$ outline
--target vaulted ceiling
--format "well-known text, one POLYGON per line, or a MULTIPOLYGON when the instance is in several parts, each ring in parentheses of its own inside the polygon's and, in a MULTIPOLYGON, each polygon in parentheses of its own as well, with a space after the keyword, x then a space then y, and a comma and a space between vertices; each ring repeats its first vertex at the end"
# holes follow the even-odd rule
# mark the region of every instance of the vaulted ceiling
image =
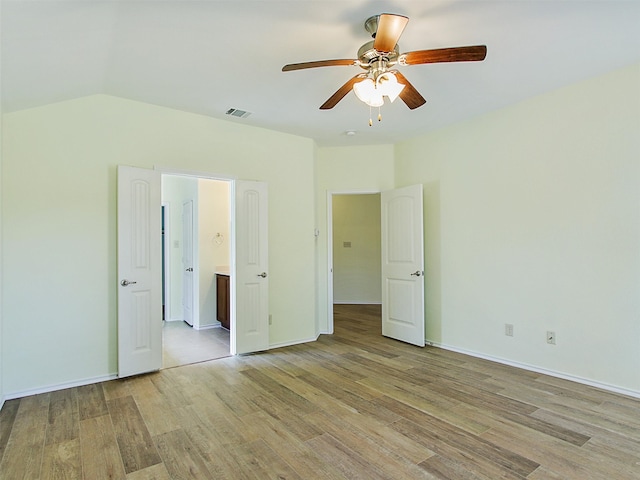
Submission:
POLYGON ((89 95, 103 93, 312 138, 320 145, 392 143, 503 107, 532 96, 640 61, 640 1, 419 0, 415 1, 314 0, 104 1, 25 1, 2 1, 2 100, 5 113, 89 95), (280 69, 287 63, 331 59, 355 59, 359 46, 372 39, 362 26, 369 16, 386 12, 407 15, 410 20, 399 42, 401 51, 484 44, 489 51, 484 62, 432 64, 398 67, 427 100, 427 104, 411 111, 400 100, 382 107, 382 120, 369 127, 369 108, 350 93, 333 109, 322 111, 318 107, 349 79, 362 70, 356 66, 325 67, 284 73, 280 69), (224 114, 230 107, 251 112, 247 118, 235 118, 224 114))

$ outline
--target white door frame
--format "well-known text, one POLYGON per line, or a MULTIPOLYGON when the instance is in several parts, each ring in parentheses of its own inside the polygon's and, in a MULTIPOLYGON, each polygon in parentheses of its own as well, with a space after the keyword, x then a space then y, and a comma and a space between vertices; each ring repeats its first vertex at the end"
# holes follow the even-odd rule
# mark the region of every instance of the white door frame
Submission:
POLYGON ((188 199, 182 203, 182 279, 183 293, 182 297, 183 313, 183 321, 193 328, 198 329, 199 325, 199 263, 198 244, 197 240, 198 236, 198 224, 197 199, 188 199), (185 209, 190 210, 191 219, 185 213, 185 209), (189 261, 184 261, 188 253, 190 256, 189 261), (189 267, 192 271, 187 271, 189 267), (187 223, 185 219, 189 219, 187 223))
POLYGON ((165 300, 164 307, 165 308, 164 315, 164 320, 166 321, 170 320, 171 304, 171 278, 170 274, 171 258, 171 242, 168 233, 170 230, 170 202, 162 202, 161 206, 164 207, 164 213, 162 221, 165 229, 164 239, 164 254, 163 258, 164 266, 163 264, 165 280, 163 287, 165 300))
POLYGON ((327 192, 327 300, 327 331, 322 333, 334 334, 333 309, 334 294, 333 289, 333 211, 332 204, 334 195, 361 195, 380 194, 382 190, 332 190, 327 192))

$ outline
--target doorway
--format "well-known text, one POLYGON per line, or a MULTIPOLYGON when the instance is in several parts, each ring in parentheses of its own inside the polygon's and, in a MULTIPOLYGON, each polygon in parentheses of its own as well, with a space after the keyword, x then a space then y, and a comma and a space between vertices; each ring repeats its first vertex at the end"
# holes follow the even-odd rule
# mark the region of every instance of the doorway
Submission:
POLYGON ((330 278, 329 289, 330 327, 333 327, 333 317, 334 305, 363 305, 381 306, 381 241, 380 192, 331 192, 328 201, 328 217, 330 231, 328 248, 330 278))
POLYGON ((163 302, 165 313, 162 332, 163 346, 162 369, 230 356, 230 330, 221 326, 216 309, 216 275, 222 271, 229 273, 231 260, 230 236, 231 222, 231 182, 227 180, 168 174, 162 174, 163 229, 163 271, 165 275, 163 283, 163 302))
MULTIPOLYGON (((422 186, 418 184, 379 192, 328 192, 327 216, 328 220, 328 304, 327 333, 334 333, 335 272, 334 265, 337 249, 353 248, 353 244, 350 240, 337 238, 334 234, 334 199, 340 195, 355 196, 371 193, 379 193, 379 221, 380 233, 381 273, 374 278, 380 282, 382 314, 381 325, 382 335, 419 346, 425 346, 424 284, 423 195, 422 186)), ((350 221, 359 221, 357 216, 350 221)), ((361 241, 366 244, 366 238, 361 241)))
MULTIPOLYGON (((161 318, 162 292, 161 186, 163 174, 190 177, 202 177, 192 172, 162 171, 119 165, 117 191, 117 267, 119 280, 118 307, 118 376, 121 378, 162 369, 162 322, 161 318)), ((230 355, 250 353, 269 349, 269 319, 268 238, 267 234, 268 216, 268 187, 266 182, 223 178, 230 188, 230 203, 229 274, 230 355)), ((201 320, 200 329, 212 316, 194 315, 194 323, 201 320)), ((200 298, 193 304, 200 314, 200 298)), ((199 282, 199 272, 194 272, 194 283, 199 282)), ((205 174, 202 178, 220 179, 205 174)))

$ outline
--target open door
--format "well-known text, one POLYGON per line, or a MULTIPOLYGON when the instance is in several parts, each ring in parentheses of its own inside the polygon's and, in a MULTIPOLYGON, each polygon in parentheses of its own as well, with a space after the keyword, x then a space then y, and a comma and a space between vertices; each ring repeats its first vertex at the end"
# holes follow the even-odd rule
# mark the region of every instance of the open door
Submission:
POLYGON ((232 314, 231 332, 231 338, 235 338, 235 344, 231 343, 231 354, 241 354, 269 349, 269 315, 268 302, 269 282, 268 275, 267 184, 262 182, 236 181, 235 186, 236 205, 235 210, 236 233, 235 238, 235 251, 236 265, 234 279, 235 288, 232 289, 232 304, 235 303, 235 318, 232 314))
POLYGON ((416 185, 383 192, 381 196, 382 271, 382 335, 420 346, 425 346, 424 289, 423 203, 422 194, 422 185, 416 185))
POLYGON ((124 377, 161 369, 162 360, 162 298, 161 217, 161 198, 160 175, 157 171, 118 165, 117 223, 118 291, 118 377, 124 377))

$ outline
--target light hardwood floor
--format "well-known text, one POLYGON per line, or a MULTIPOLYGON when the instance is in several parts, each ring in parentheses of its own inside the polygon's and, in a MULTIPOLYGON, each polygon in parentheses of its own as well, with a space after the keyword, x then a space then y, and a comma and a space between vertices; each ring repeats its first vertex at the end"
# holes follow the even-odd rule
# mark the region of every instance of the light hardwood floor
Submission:
POLYGON ((96 384, 8 401, 0 413, 0 479, 55 479, 306 479, 640 479, 640 400, 430 347, 422 349, 380 337, 380 308, 367 306, 336 306, 335 336, 322 336, 317 342, 175 368, 133 378, 96 384))

